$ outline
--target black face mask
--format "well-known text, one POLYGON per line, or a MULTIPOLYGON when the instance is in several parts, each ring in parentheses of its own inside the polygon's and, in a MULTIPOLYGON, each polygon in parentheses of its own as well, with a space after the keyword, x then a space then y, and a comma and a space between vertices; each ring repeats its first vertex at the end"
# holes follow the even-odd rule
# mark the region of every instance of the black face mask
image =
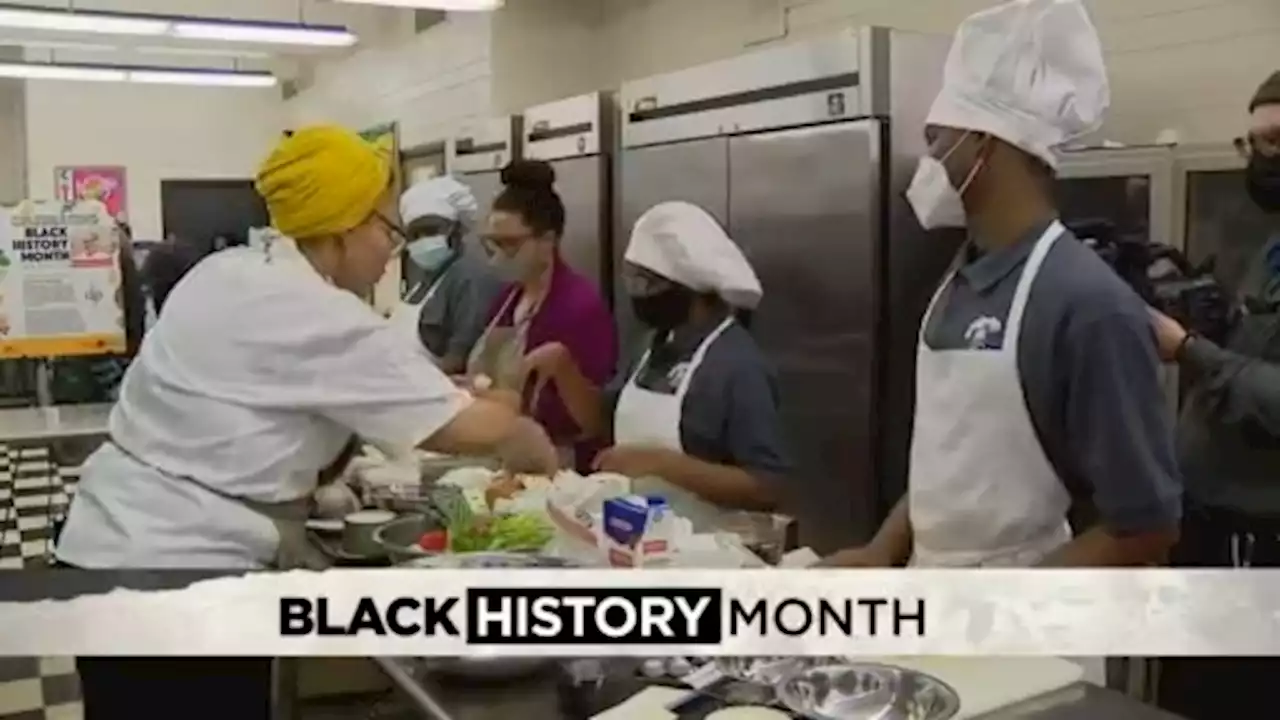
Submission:
POLYGON ((631 301, 633 312, 636 318, 645 325, 660 332, 669 332, 685 322, 689 315, 694 297, 693 292, 681 287, 674 287, 652 295, 631 297, 631 301))
POLYGON ((1270 157, 1254 152, 1250 158, 1247 170, 1247 188, 1252 199, 1260 208, 1269 213, 1280 213, 1280 156, 1270 157))

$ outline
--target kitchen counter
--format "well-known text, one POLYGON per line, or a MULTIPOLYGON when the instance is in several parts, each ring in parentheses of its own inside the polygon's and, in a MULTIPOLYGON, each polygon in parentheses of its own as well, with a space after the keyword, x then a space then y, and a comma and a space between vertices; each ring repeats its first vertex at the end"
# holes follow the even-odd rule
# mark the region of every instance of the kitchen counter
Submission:
MULTIPOLYGON (((520 680, 489 683, 453 682, 414 671, 412 664, 389 658, 376 658, 376 662, 426 720, 508 720, 519 717, 536 719, 555 718, 578 720, 618 703, 638 689, 639 685, 629 679, 621 683, 607 682, 592 698, 576 694, 582 706, 569 713, 562 704, 569 694, 563 691, 559 673, 551 670, 520 680)), ((974 720, 1179 720, 1175 716, 1134 700, 1122 694, 1085 683, 1079 684, 987 714, 974 720)))
POLYGON ((47 407, 36 407, 0 409, 0 441, 11 443, 24 443, 106 435, 108 431, 108 420, 112 404, 83 404, 79 405, 55 405, 47 407))

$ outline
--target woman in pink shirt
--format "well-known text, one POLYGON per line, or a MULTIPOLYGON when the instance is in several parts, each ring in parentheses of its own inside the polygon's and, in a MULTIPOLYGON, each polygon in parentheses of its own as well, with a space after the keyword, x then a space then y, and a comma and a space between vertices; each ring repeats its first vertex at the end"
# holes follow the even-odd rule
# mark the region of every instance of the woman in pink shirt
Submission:
POLYGON ((554 189, 555 173, 549 164, 540 161, 515 161, 502 171, 503 192, 495 199, 483 240, 493 265, 509 284, 494 305, 488 326, 475 347, 467 364, 467 375, 473 381, 482 375, 492 380, 491 390, 519 397, 520 406, 546 428, 562 454, 563 465, 587 471, 595 453, 602 449, 597 441, 587 441, 565 407, 554 386, 529 376, 523 364, 527 354, 548 343, 562 343, 590 381, 603 386, 614 374, 618 358, 617 335, 611 311, 594 283, 565 264, 557 248, 565 226, 565 207, 554 189))

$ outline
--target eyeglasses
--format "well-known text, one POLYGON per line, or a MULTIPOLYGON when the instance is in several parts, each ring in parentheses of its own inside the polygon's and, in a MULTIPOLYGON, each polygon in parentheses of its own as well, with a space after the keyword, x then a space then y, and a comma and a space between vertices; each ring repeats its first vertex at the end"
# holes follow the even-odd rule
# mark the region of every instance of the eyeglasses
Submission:
POLYGON ((1243 158, 1248 159, 1254 154, 1270 157, 1280 156, 1280 127, 1265 134, 1254 133, 1234 139, 1233 143, 1236 150, 1243 158))
POLYGON ((375 211, 373 215, 385 228, 391 237, 393 244, 393 252, 397 252, 404 248, 408 241, 406 231, 398 224, 393 222, 379 211, 375 211))
POLYGON ((627 294, 634 297, 645 297, 655 295, 665 291, 675 286, 672 282, 655 274, 636 271, 625 271, 622 276, 623 287, 627 294))
POLYGON ((534 237, 530 234, 525 234, 516 236, 507 236, 485 235, 481 237, 481 243, 483 248, 491 255, 499 251, 506 255, 511 256, 515 254, 525 243, 534 237))

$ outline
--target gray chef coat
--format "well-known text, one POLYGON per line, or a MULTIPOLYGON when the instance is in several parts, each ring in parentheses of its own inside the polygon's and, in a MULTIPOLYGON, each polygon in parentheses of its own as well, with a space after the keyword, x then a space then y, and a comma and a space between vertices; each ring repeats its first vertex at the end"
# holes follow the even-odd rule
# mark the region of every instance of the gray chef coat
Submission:
MULTIPOLYGON (((478 251, 468 246, 466 250, 444 270, 434 294, 423 304, 419 318, 419 335, 426 349, 437 357, 467 358, 486 327, 491 309, 504 285, 478 251)), ((432 284, 428 281, 412 291, 405 301, 411 303, 421 302, 432 284)))
MULTIPOLYGON (((680 426, 681 444, 686 454, 708 462, 738 467, 762 479, 786 476, 791 467, 782 438, 778 410, 778 395, 774 371, 747 330, 735 322, 710 344, 682 403, 680 426)), ((703 340, 720 324, 721 317, 711 322, 680 328, 671 338, 666 352, 655 353, 637 380, 639 387, 656 392, 675 392, 672 369, 681 363, 688 363, 703 340)), ((639 358, 634 357, 604 390, 602 398, 611 436, 614 411, 622 390, 634 374, 639 358)))
MULTIPOLYGON (((1177 470, 1168 408, 1158 370, 1159 358, 1146 304, 1089 248, 1069 234, 1055 242, 1030 290, 1019 339, 1018 368, 1027 407, 1045 454, 1074 497, 1090 499, 1102 526, 1119 535, 1166 529, 1181 519, 1181 483, 1177 470)), ((1034 228, 1018 244, 982 254, 973 243, 966 247, 962 266, 940 297, 924 334, 931 349, 1001 349, 1005 323, 1023 266, 1046 225, 1034 228)))

